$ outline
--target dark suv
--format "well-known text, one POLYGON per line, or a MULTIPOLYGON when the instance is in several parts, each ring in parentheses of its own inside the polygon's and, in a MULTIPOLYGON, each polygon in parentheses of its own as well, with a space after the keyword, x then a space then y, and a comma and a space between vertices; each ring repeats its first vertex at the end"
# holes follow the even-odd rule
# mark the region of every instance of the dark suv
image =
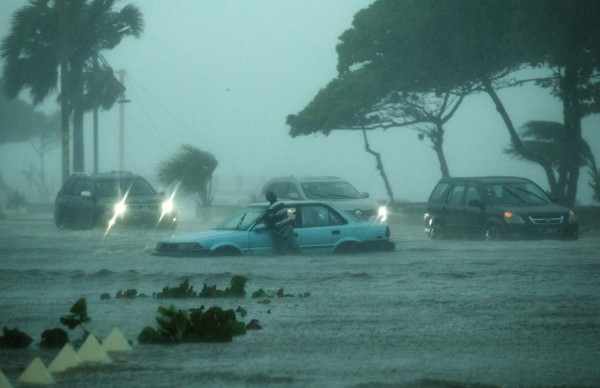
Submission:
POLYGON ((444 178, 439 181, 430 195, 424 217, 426 234, 432 239, 439 239, 447 237, 477 237, 492 240, 518 238, 555 238, 576 240, 578 236, 578 224, 575 214, 570 209, 554 204, 545 192, 537 185, 528 179, 516 177, 474 177, 472 178, 444 178))
POLYGON ((55 198, 55 224, 61 228, 88 229, 98 226, 109 228, 116 224, 125 224, 175 229, 177 222, 177 214, 171 198, 162 193, 157 192, 143 177, 127 172, 113 172, 96 174, 76 173, 69 176, 55 198))

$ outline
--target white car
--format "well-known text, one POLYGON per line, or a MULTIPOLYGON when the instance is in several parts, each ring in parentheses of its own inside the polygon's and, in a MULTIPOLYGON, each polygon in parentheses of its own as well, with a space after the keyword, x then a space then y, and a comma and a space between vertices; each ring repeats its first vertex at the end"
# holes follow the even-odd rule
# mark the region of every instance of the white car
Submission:
POLYGON ((296 177, 290 176, 271 179, 263 187, 260 194, 261 198, 265 198, 265 192, 270 191, 275 193, 278 199, 287 200, 312 200, 325 201, 333 203, 343 210, 351 214, 359 220, 370 220, 381 219, 385 221, 387 214, 387 209, 376 201, 369 198, 369 193, 361 193, 353 186, 348 182, 341 178, 329 176, 309 177, 296 177))
MULTIPOLYGON (((344 253, 356 251, 393 251, 396 245, 390 241, 390 229, 387 223, 380 221, 359 221, 346 212, 329 203, 317 201, 286 201, 288 216, 292 219, 296 241, 304 253, 344 253)), ((212 228, 206 231, 182 236, 175 236, 158 242, 152 254, 159 256, 219 256, 242 255, 266 255, 276 253, 274 234, 264 223, 257 223, 266 212, 269 203, 253 204, 239 209, 212 228)))

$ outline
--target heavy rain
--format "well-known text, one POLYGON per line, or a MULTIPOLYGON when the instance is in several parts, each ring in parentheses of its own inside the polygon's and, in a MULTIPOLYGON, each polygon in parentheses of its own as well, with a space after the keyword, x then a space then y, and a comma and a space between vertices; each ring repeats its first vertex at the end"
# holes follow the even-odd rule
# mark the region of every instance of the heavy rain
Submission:
MULTIPOLYGON (((594 1, 521 2, 517 1, 317 0, 102 0, 1 0, 0 7, 0 322, 0 387, 37 383, 64 386, 166 387, 175 386, 395 386, 418 387, 493 386, 600 386, 600 220, 598 52, 600 6, 594 1), (512 238, 505 229, 497 242, 477 227, 475 237, 434 238, 428 198, 441 177, 525 177, 540 186, 547 208, 564 208, 560 222, 578 225, 578 236, 561 239, 562 225, 534 229, 534 238, 512 238), (176 241, 198 253, 197 245, 181 236, 207 231, 240 209, 260 201, 266 210, 265 183, 279 177, 298 179, 297 191, 288 196, 279 191, 303 249, 301 254, 279 254, 223 245, 205 255, 157 255, 157 243, 176 241), (331 253, 305 245, 305 230, 313 229, 302 209, 304 197, 329 210, 331 253), (309 193, 307 185, 332 176, 353 185, 352 192, 309 193), (341 249, 339 241, 361 245, 370 233, 395 244, 395 250, 341 249), (56 333, 65 333, 78 361, 64 370, 55 369, 63 344, 56 333), (115 327, 132 346, 125 351, 105 350, 115 327), (148 224, 125 224, 126 215, 156 213, 148 224), (63 208, 63 195, 77 191, 77 208, 63 208), (84 351, 92 337, 102 344, 91 359, 84 351), (91 203, 100 213, 85 217, 73 214, 91 203), (102 185, 113 176, 119 177, 117 186, 102 185), (358 209, 360 201, 376 207, 358 209)), ((267 221, 245 219, 245 211, 230 230, 274 238, 267 221)), ((486 205, 478 202, 470 209, 484 214, 486 205)), ((519 210, 504 211, 504 223, 519 210)), ((216 239, 202 241, 204 249, 216 239)))

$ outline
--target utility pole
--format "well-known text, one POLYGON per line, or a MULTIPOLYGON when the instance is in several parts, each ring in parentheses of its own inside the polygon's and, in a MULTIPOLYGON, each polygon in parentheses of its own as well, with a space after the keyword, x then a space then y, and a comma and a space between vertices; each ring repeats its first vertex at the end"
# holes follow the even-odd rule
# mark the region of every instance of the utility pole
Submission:
POLYGON ((59 16, 60 44, 60 68, 61 90, 60 101, 61 99, 61 134, 62 156, 62 181, 64 182, 68 176, 70 171, 70 158, 69 135, 69 110, 68 69, 68 37, 66 0, 58 0, 59 16))
MULTIPOLYGON (((124 133, 125 129, 124 110, 124 104, 130 102, 130 100, 126 99, 124 92, 119 101, 118 100, 119 106, 119 166, 119 170, 124 171, 124 133)), ((119 74, 119 77, 120 82, 124 87, 125 83, 125 70, 120 70, 116 72, 119 74)))

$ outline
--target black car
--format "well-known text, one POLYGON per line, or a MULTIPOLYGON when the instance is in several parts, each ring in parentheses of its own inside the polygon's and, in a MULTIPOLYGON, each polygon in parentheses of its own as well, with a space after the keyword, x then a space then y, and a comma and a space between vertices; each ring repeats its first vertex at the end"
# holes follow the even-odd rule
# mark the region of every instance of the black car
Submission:
POLYGON ((105 228, 110 228, 117 224, 123 224, 161 228, 175 229, 177 224, 177 214, 171 198, 162 193, 157 192, 146 179, 141 176, 127 172, 120 171, 116 172, 94 174, 74 173, 66 179, 55 200, 55 223, 59 228, 88 229, 98 226, 105 228))
POLYGON ((437 184, 430 195, 424 217, 425 231, 430 239, 439 239, 450 237, 469 237, 484 238, 488 240, 510 239, 517 238, 578 239, 578 224, 574 211, 553 203, 547 194, 537 185, 528 179, 517 177, 474 177, 470 178, 442 178, 437 184))

